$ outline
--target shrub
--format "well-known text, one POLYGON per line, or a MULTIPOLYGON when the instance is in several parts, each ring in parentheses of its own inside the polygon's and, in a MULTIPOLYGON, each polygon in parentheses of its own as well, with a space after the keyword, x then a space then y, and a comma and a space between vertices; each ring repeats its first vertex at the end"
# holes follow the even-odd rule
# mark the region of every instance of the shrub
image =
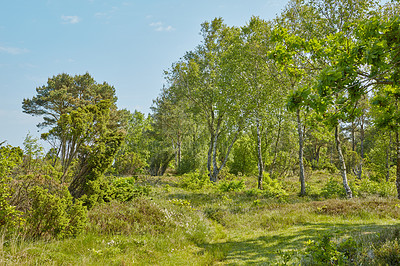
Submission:
POLYGON ((322 189, 321 194, 323 197, 327 198, 344 197, 346 196, 345 191, 342 185, 337 181, 332 178, 334 177, 330 177, 328 181, 322 189))
POLYGON ((349 237, 349 238, 344 241, 343 241, 337 245, 337 249, 342 255, 343 253, 343 258, 348 261, 355 261, 357 256, 357 252, 359 247, 359 244, 351 237, 349 237))
POLYGON ((336 244, 331 241, 331 235, 329 234, 319 235, 319 238, 315 241, 310 240, 307 244, 306 253, 312 259, 310 264, 315 265, 331 265, 338 264, 339 261, 342 261, 342 255, 337 249, 336 244))
POLYGON ((117 156, 116 156, 114 164, 115 171, 120 175, 125 175, 129 176, 143 173, 144 169, 147 165, 147 164, 144 159, 140 157, 140 155, 134 152, 127 152, 121 155, 117 156))
POLYGON ((128 177, 124 178, 117 178, 113 180, 109 189, 109 196, 111 199, 123 202, 128 201, 141 196, 145 196, 149 195, 150 191, 150 187, 148 186, 140 186, 136 184, 136 178, 134 177, 128 177))
POLYGON ((190 173, 189 173, 182 175, 182 176, 179 182, 179 185, 184 188, 192 190, 199 190, 204 188, 211 187, 213 184, 207 175, 199 173, 198 171, 190 173))
POLYGON ((382 265, 400 265, 400 246, 397 238, 392 241, 387 241, 381 246, 375 250, 376 260, 377 260, 377 264, 382 265))
POLYGON ((72 197, 66 189, 64 191, 64 197, 60 197, 49 193, 46 189, 37 186, 32 188, 30 192, 31 208, 26 214, 26 231, 28 236, 36 238, 39 237, 49 238, 54 237, 61 238, 69 236, 74 236, 82 232, 86 224, 87 216, 86 208, 78 201, 73 203, 72 197))
POLYGON ((0 180, 0 229, 6 228, 7 229, 11 229, 17 227, 18 225, 22 225, 22 224, 24 220, 20 217, 22 216, 22 212, 18 211, 15 206, 14 206, 9 203, 9 199, 11 194, 11 191, 8 185, 5 181, 5 177, 4 179, 0 180))
POLYGON ((247 187, 246 186, 243 179, 239 179, 241 180, 229 180, 231 181, 223 180, 219 181, 218 186, 219 191, 224 192, 236 191, 238 192, 243 190, 247 187))
POLYGON ((367 178, 365 178, 361 180, 356 180, 355 185, 355 191, 357 191, 360 196, 375 195, 377 195, 383 197, 387 197, 395 194, 395 187, 394 183, 387 182, 383 181, 379 182, 371 180, 367 178))
POLYGON ((22 162, 22 150, 18 147, 4 146, 6 147, 0 147, 0 229, 5 228, 10 229, 14 228, 22 223, 21 215, 22 213, 17 210, 16 207, 10 204, 10 200, 12 192, 10 185, 11 178, 9 176, 15 167, 22 162))
POLYGON ((275 179, 271 179, 271 178, 268 173, 264 173, 263 188, 263 195, 267 197, 273 197, 278 198, 287 196, 288 194, 283 188, 283 187, 279 181, 275 179))

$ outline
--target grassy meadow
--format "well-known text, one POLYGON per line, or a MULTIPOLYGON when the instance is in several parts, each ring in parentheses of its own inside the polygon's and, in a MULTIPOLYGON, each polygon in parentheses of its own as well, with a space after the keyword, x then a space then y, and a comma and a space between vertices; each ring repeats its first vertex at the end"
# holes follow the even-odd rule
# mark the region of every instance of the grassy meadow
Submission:
POLYGON ((263 191, 256 190, 256 178, 244 177, 222 180, 215 185, 199 174, 157 177, 143 176, 137 178, 136 185, 147 187, 148 195, 122 202, 114 201, 97 205, 89 210, 87 228, 77 237, 41 240, 29 240, 20 233, 8 238, 0 236, 0 265, 325 265, 369 265, 373 264, 396 265, 400 260, 399 231, 400 203, 396 198, 394 182, 378 187, 371 183, 359 184, 352 178, 353 190, 359 196, 352 199, 345 199, 340 189, 339 176, 320 171, 312 174, 308 180, 309 195, 305 197, 297 196, 299 184, 297 177, 275 180, 267 178, 263 191))

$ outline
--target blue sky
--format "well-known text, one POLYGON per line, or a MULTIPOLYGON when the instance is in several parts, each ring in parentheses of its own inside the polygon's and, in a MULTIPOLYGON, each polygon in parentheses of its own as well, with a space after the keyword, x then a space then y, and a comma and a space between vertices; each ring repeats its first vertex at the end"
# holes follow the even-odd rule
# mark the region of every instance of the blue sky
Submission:
POLYGON ((163 70, 167 69, 187 51, 191 50, 200 43, 200 24, 205 21, 209 21, 216 17, 222 17, 227 25, 243 26, 253 14, 264 19, 273 19, 284 7, 288 1, 270 0, 205 0, 201 1, 177 0, 116 0, 112 1, 98 0, 40 0, 34 1, 24 0, 3 1, 0 14, 0 143, 4 140, 14 146, 21 146, 28 132, 35 136, 40 136, 36 124, 42 119, 23 114, 21 106, 23 98, 32 98, 35 94, 35 88, 46 84, 48 78, 60 73, 81 74, 88 72, 100 83, 105 81, 114 86, 118 97, 118 106, 132 111, 136 109, 148 114, 153 99, 157 97, 163 84, 163 70))

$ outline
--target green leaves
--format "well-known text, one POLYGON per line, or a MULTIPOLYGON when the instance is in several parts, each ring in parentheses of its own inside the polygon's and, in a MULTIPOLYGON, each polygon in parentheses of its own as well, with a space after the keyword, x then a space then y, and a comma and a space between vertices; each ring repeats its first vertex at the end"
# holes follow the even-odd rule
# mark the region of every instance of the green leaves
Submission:
POLYGON ((299 108, 306 106, 310 104, 310 95, 311 91, 309 87, 302 87, 298 89, 290 92, 287 102, 287 107, 289 111, 294 111, 298 109, 299 108))

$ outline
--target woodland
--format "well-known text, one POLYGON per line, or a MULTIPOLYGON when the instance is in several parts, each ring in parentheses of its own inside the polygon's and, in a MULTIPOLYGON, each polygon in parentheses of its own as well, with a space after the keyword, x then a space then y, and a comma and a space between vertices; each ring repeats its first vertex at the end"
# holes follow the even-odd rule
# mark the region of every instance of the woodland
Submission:
POLYGON ((4 141, 0 143, 0 265, 40 264, 63 265, 260 265, 400 265, 400 259, 400 65, 400 2, 395 0, 382 4, 372 0, 291 0, 283 11, 270 21, 254 16, 242 27, 226 25, 221 17, 201 24, 202 41, 192 50, 185 53, 164 72, 165 84, 153 103, 150 114, 117 108, 117 89, 106 82, 99 83, 88 73, 73 76, 65 73, 52 76, 43 86, 36 88, 35 97, 22 99, 22 112, 42 119, 38 127, 44 132, 39 140, 28 134, 22 147, 12 147, 4 141), (46 142, 50 149, 46 152, 40 142, 46 142))

